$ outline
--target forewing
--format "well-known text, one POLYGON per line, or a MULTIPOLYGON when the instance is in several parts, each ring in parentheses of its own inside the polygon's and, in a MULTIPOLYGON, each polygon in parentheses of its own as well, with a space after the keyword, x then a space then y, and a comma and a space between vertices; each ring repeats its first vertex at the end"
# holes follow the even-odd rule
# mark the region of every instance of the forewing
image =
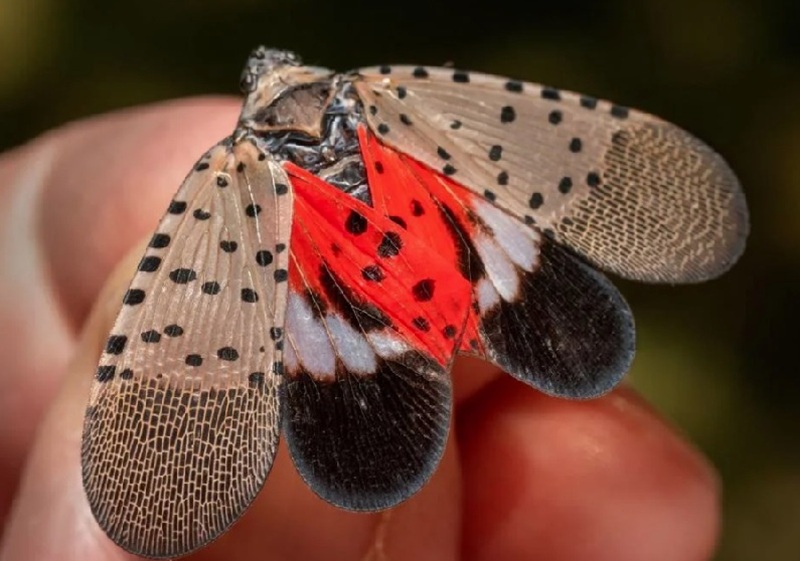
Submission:
POLYGON ((240 516, 259 491, 271 467, 279 437, 279 391, 282 379, 272 366, 281 360, 280 344, 268 335, 283 327, 287 295, 288 252, 278 253, 276 247, 289 245, 292 211, 292 198, 284 171, 247 142, 234 146, 227 142, 212 148, 187 177, 157 229, 133 279, 100 360, 85 420, 82 455, 84 485, 94 515, 107 534, 125 550, 152 557, 173 557, 187 553, 215 538, 240 516))
POLYGON ((468 311, 470 285, 449 263, 440 261, 429 247, 406 232, 403 226, 291 164, 287 166, 296 195, 296 219, 293 231, 292 260, 284 364, 287 378, 285 427, 287 442, 298 471, 316 493, 328 501, 343 508, 366 511, 391 507, 415 493, 431 475, 442 455, 448 432, 451 402, 451 387, 448 374, 468 311))
POLYGON ((653 116, 573 93, 482 74, 449 69, 389 66, 361 70, 354 83, 370 126, 383 141, 464 186, 527 223, 536 225, 602 268, 628 278, 664 282, 687 282, 708 279, 726 270, 741 254, 748 227, 745 201, 736 177, 718 154, 690 134, 653 116))
POLYGON ((360 137, 364 161, 375 207, 422 236, 439 259, 452 263, 472 285, 470 314, 461 341, 461 352, 481 356, 497 364, 512 375, 544 392, 562 397, 585 398, 597 396, 611 389, 628 370, 634 352, 634 330, 632 316, 626 302, 606 277, 532 227, 527 226, 460 185, 381 143, 371 134, 361 130, 360 137))

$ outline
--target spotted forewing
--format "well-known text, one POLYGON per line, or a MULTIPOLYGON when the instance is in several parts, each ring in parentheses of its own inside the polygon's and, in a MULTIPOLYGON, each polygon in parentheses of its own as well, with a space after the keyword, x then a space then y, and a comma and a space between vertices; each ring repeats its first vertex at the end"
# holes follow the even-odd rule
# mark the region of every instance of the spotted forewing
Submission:
POLYGON ((269 473, 282 430, 299 474, 320 497, 346 510, 371 511, 392 507, 419 490, 435 470, 447 440, 451 402, 449 371, 457 353, 488 359, 532 387, 558 397, 591 398, 609 391, 627 371, 633 356, 634 324, 625 300, 599 269, 634 279, 659 282, 695 282, 719 275, 740 256, 747 232, 747 210, 737 179, 719 155, 683 130, 650 115, 591 98, 538 85, 452 69, 383 66, 342 74, 303 65, 293 53, 259 48, 250 57, 241 81, 247 95, 237 129, 196 163, 160 223, 132 281, 102 355, 86 415, 83 443, 83 479, 92 511, 105 532, 126 550, 152 557, 174 557, 197 549, 227 529, 254 499, 269 473))
POLYGON ((289 179, 274 162, 260 161, 253 145, 221 143, 200 160, 184 182, 157 229, 133 279, 100 360, 85 421, 83 448, 83 477, 93 514, 110 537, 133 553, 169 558, 199 547, 226 529, 255 497, 269 471, 278 443, 282 377, 275 371, 283 353, 270 333, 283 324, 289 285, 285 279, 289 255, 275 248, 289 243, 292 212, 291 193, 285 189, 289 179))
POLYGON ((582 95, 493 76, 448 69, 399 66, 363 69, 354 85, 365 104, 375 109, 364 112, 368 123, 384 142, 461 184, 526 223, 546 233, 603 269, 638 281, 689 282, 712 278, 728 268, 742 252, 747 228, 747 212, 738 181, 722 158, 706 145, 679 128, 653 116, 582 95))

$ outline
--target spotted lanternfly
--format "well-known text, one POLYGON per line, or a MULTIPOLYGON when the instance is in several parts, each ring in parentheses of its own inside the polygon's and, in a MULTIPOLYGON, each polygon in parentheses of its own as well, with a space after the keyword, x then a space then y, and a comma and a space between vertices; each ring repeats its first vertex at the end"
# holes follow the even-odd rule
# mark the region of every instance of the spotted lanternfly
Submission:
POLYGON ((719 155, 686 132, 651 115, 581 95, 499 77, 444 68, 381 66, 343 74, 303 65, 293 53, 259 48, 249 58, 240 83, 246 98, 236 130, 201 157, 173 199, 138 267, 100 360, 85 420, 82 452, 83 478, 91 509, 105 532, 125 550, 151 557, 181 556, 215 539, 244 512, 266 480, 282 431, 297 469, 315 494, 345 510, 372 511, 392 507, 420 490, 440 460, 448 433, 452 397, 449 370, 456 354, 486 358, 533 388, 561 398, 591 398, 609 391, 628 369, 634 350, 633 319, 624 299, 599 269, 640 281, 676 283, 708 280, 729 268, 742 252, 748 227, 746 204, 737 179, 719 155))

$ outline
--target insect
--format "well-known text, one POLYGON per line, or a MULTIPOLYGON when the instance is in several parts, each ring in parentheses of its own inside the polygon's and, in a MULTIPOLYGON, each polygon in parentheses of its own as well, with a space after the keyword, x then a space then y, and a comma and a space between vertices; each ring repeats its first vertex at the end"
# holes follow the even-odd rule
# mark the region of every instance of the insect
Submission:
POLYGON ((447 68, 383 66, 342 73, 305 65, 291 52, 259 48, 250 55, 240 81, 245 101, 235 132, 210 149, 191 170, 159 224, 138 267, 100 359, 86 414, 82 447, 83 480, 91 508, 102 529, 122 548, 147 557, 175 557, 199 548, 225 531, 251 503, 269 474, 281 432, 300 475, 321 498, 347 510, 372 511, 392 507, 418 491, 436 468, 447 438, 451 406, 449 371, 456 354, 470 354, 489 360, 532 387, 557 397, 587 399, 608 392, 628 370, 634 351, 634 322, 625 300, 600 270, 640 281, 675 283, 703 281, 728 270, 743 250, 748 227, 747 207, 738 181, 721 157, 690 134, 653 116, 586 96, 514 80, 447 68))

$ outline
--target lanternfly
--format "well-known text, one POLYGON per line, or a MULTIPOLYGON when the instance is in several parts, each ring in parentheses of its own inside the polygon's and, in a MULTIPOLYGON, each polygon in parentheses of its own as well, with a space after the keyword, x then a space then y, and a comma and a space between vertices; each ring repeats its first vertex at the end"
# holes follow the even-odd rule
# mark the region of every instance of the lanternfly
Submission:
POLYGON ((448 433, 451 405, 449 370, 458 353, 484 357, 531 387, 562 398, 591 398, 609 391, 628 369, 634 352, 634 324, 626 302, 600 270, 640 281, 673 283, 705 281, 727 270, 742 252, 748 227, 747 209, 737 179, 719 155, 686 132, 651 115, 565 91, 482 74, 444 68, 383 66, 343 74, 303 65, 293 53, 260 48, 251 53, 240 83, 246 98, 236 129, 200 158, 183 183, 156 230, 134 276, 100 360, 85 420, 82 454, 84 484, 93 514, 106 533, 123 548, 148 557, 175 557, 199 548, 225 531, 251 503, 269 474, 281 432, 301 475, 317 495, 342 508, 369 512, 392 507, 418 491, 438 465, 448 433))

